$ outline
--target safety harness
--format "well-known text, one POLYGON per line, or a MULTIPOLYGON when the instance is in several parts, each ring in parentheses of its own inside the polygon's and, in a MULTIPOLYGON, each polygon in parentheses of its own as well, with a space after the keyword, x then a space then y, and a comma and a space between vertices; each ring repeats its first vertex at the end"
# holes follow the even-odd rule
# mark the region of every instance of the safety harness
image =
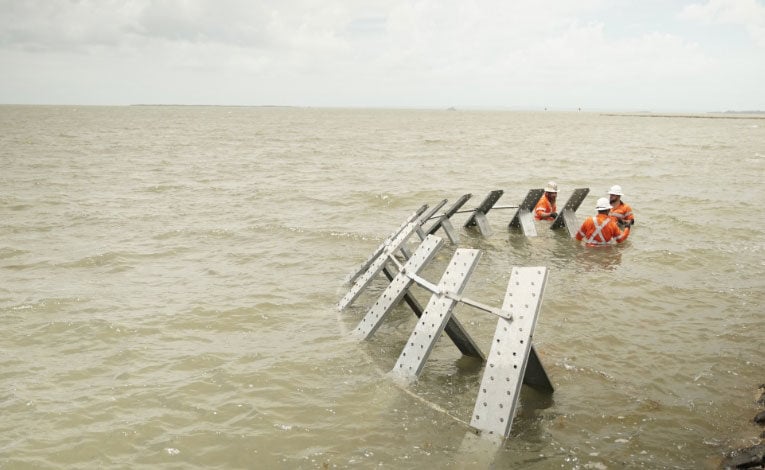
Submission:
POLYGON ((604 218, 602 224, 598 223, 597 216, 591 216, 595 229, 593 233, 588 237, 585 238, 586 243, 593 245, 607 245, 609 241, 606 241, 602 231, 608 224, 610 220, 608 217, 604 218), (600 242, 595 238, 600 236, 600 242))

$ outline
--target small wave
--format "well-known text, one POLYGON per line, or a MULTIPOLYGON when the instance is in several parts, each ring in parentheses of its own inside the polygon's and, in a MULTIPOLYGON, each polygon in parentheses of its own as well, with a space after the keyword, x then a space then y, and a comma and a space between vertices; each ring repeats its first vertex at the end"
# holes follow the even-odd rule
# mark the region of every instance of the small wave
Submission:
POLYGON ((10 310, 17 311, 33 311, 37 312, 50 311, 54 311, 65 306, 79 304, 90 301, 89 299, 81 297, 65 297, 61 298, 44 298, 35 302, 18 304, 11 307, 10 310))
POLYGON ((183 235, 189 231, 182 229, 172 229, 174 230, 167 231, 154 236, 153 239, 158 240, 164 240, 174 238, 183 235))
POLYGON ((174 229, 154 235, 152 238, 156 240, 165 240, 180 237, 191 237, 195 239, 205 239, 209 238, 220 239, 227 239, 232 238, 238 235, 238 232, 229 229, 213 228, 207 229, 174 229))
POLYGON ((190 188, 186 186, 181 185, 163 184, 158 185, 153 185, 148 187, 144 189, 145 192, 156 193, 161 193, 171 191, 185 190, 190 188))
POLYGON ((26 250, 22 250, 11 248, 0 248, 0 259, 6 259, 11 258, 29 253, 30 252, 26 250))
POLYGON ((107 252, 101 254, 89 256, 71 262, 59 264, 59 267, 69 268, 92 267, 99 267, 108 266, 116 264, 123 264, 126 262, 126 258, 124 254, 119 252, 107 252))
POLYGON ((172 257, 185 250, 184 246, 161 251, 143 253, 137 252, 115 251, 111 251, 84 257, 73 261, 56 264, 55 267, 66 268, 88 268, 111 267, 115 268, 119 271, 133 268, 135 262, 160 258, 172 257))

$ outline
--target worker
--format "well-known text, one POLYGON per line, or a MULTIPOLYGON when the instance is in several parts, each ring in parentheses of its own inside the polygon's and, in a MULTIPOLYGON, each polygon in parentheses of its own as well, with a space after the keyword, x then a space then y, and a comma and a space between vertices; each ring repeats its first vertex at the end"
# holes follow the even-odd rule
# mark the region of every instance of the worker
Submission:
POLYGON ((609 215, 620 227, 635 225, 634 215, 630 206, 622 201, 621 198, 623 195, 622 189, 620 185, 613 185, 609 191, 609 197, 611 208, 609 215))
POLYGON ((612 239, 617 243, 621 243, 628 239, 630 228, 628 225, 622 232, 619 228, 617 224, 608 214, 611 209, 611 205, 608 198, 603 197, 598 199, 596 205, 597 215, 585 219, 575 236, 576 239, 580 241, 584 240, 589 247, 610 245, 612 239))
POLYGON ((534 209, 535 217, 538 220, 553 220, 558 216, 556 202, 558 189, 557 184, 553 181, 549 181, 544 189, 544 194, 539 200, 534 209))

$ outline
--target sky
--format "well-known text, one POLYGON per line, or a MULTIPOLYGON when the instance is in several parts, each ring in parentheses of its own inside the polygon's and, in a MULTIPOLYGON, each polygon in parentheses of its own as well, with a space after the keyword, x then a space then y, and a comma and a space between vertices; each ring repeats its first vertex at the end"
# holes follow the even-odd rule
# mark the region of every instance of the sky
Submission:
POLYGON ((137 104, 266 105, 325 107, 455 108, 707 112, 765 109, 765 0, 188 0, 0 0, 0 104, 130 105, 137 104))

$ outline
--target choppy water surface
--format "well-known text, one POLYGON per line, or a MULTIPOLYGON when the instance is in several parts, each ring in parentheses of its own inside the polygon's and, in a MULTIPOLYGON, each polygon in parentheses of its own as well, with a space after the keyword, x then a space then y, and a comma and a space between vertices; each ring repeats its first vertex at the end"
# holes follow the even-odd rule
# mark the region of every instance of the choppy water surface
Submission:
MULTIPOLYGON (((5 107, 0 107, 0 295, 0 467, 199 468, 668 468, 713 467, 730 447, 754 444, 754 390, 764 379, 765 233, 759 215, 764 204, 765 120, 612 116, 593 113, 550 113, 175 107, 5 107), (534 341, 557 391, 550 398, 525 387, 510 439, 500 449, 485 448, 461 421, 469 421, 483 366, 461 356, 446 337, 439 342, 418 383, 405 392, 386 377, 414 325, 414 316, 402 305, 369 342, 358 343, 347 335, 386 284, 379 278, 351 308, 337 313, 335 305, 346 291, 343 279, 420 205, 472 193, 471 208, 492 189, 505 189, 500 205, 518 204, 529 188, 542 186, 549 178, 559 182, 561 202, 577 187, 592 188, 579 213, 584 218, 611 184, 621 184, 639 222, 627 244, 612 249, 588 250, 538 222, 539 238, 527 239, 506 229, 512 210, 489 212, 494 234, 487 238, 461 230, 462 246, 482 249, 482 258, 464 294, 499 307, 513 266, 546 266, 551 269, 534 341)), ((461 305, 454 312, 487 353, 496 322, 487 314, 461 305)), ((447 244, 425 274, 435 281, 455 248, 447 244)), ((415 295, 425 304, 428 295, 416 288, 415 295)))

